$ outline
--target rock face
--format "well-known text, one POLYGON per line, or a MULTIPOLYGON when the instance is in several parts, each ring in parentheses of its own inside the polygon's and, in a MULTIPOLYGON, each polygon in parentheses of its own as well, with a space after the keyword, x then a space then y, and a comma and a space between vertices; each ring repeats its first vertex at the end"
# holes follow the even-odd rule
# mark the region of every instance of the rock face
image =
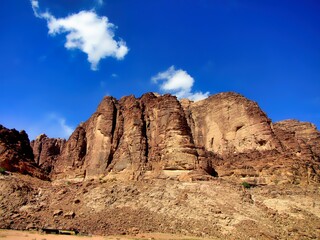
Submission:
POLYGON ((280 139, 284 149, 286 152, 290 152, 298 156, 307 156, 315 160, 319 160, 320 154, 320 133, 313 124, 299 121, 295 120, 287 120, 279 122, 274 124, 275 133, 279 139, 280 139))
POLYGON ((8 171, 14 172, 18 172, 31 175, 43 179, 47 179, 47 176, 42 173, 38 168, 34 160, 33 152, 30 146, 29 138, 25 131, 18 131, 14 129, 8 129, 0 125, 0 167, 8 171))
POLYGON ((42 134, 39 136, 34 140, 30 143, 33 150, 34 158, 35 163, 43 170, 48 174, 50 174, 55 164, 57 158, 60 154, 63 148, 66 141, 65 139, 61 139, 49 138, 44 134, 42 134))
POLYGON ((151 171, 156 174, 161 174, 163 170, 178 170, 187 171, 196 169, 197 161, 197 152, 194 145, 190 128, 187 123, 183 109, 179 101, 171 95, 167 95, 156 97, 153 93, 143 95, 139 100, 132 96, 125 97, 118 101, 111 97, 105 97, 98 107, 97 112, 92 115, 89 120, 77 128, 68 141, 62 153, 57 162, 55 169, 56 176, 71 177, 82 176, 91 177, 103 175, 109 172, 117 173, 121 172, 131 178, 139 178, 140 175, 148 171, 151 171))
MULTIPOLYGON (((131 96, 124 97, 119 100, 112 97, 105 97, 99 105, 96 112, 85 122, 80 124, 67 141, 60 139, 51 139, 45 135, 41 135, 31 143, 34 155, 34 163, 49 174, 52 179, 68 179, 79 180, 97 178, 113 178, 132 179, 155 178, 171 178, 183 180, 198 179, 205 179, 215 176, 229 178, 236 181, 247 181, 254 184, 302 183, 319 182, 320 171, 319 167, 320 155, 320 134, 314 125, 293 120, 287 120, 273 124, 267 116, 259 107, 257 103, 251 101, 239 94, 229 92, 214 95, 196 103, 186 99, 179 100, 175 97, 168 94, 162 96, 154 93, 148 93, 138 98, 131 96)), ((26 160, 32 163, 33 157, 30 148, 20 152, 27 155, 26 160)), ((22 144, 29 145, 27 141, 22 144)))
POLYGON ((0 170, 0 228, 25 230, 39 228, 78 229, 80 233, 100 235, 143 234, 153 232, 174 233, 218 239, 319 239, 320 205, 319 185, 320 181, 320 133, 313 124, 290 120, 273 123, 256 103, 236 93, 221 93, 198 102, 185 99, 179 100, 173 96, 148 93, 138 98, 129 95, 118 100, 112 97, 105 97, 99 105, 96 112, 85 122, 78 126, 67 141, 49 138, 43 134, 30 143, 26 132, 7 129, 0 125, 0 167, 44 179, 49 175, 51 182, 17 174, 4 174, 0 170), (260 185, 250 189, 251 185, 260 185), (180 181, 167 181, 173 179, 180 181))
POLYGON ((219 93, 221 94, 214 95, 202 101, 194 103, 190 106, 191 114, 194 124, 192 130, 195 142, 199 146, 204 146, 206 150, 222 154, 244 152, 251 150, 255 150, 262 151, 274 149, 280 149, 280 143, 273 133, 271 125, 271 121, 255 102, 249 100, 239 94, 231 93, 219 93))
POLYGON ((114 176, 129 179, 135 179, 153 177, 177 177, 183 179, 188 179, 200 174, 205 175, 222 176, 259 184, 265 184, 283 182, 310 182, 319 180, 319 133, 313 125, 290 120, 273 124, 257 104, 236 93, 220 93, 198 102, 193 102, 186 99, 178 101, 176 97, 167 94, 162 96, 151 93, 146 93, 140 99, 133 96, 124 97, 120 100, 110 97, 105 97, 94 114, 77 128, 65 145, 55 164, 53 178, 90 178, 114 176))

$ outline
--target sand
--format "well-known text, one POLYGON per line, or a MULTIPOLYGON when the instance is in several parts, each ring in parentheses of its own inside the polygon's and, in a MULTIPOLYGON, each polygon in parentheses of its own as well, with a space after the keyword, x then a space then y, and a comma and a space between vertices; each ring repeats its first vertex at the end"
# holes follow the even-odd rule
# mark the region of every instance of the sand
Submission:
POLYGON ((82 236, 78 235, 76 236, 66 235, 44 234, 34 231, 22 231, 10 230, 0 229, 0 240, 4 239, 7 240, 131 240, 150 240, 148 239, 157 240, 195 240, 199 239, 204 240, 209 240, 209 238, 204 238, 190 237, 178 235, 158 233, 154 233, 138 234, 135 236, 82 236))

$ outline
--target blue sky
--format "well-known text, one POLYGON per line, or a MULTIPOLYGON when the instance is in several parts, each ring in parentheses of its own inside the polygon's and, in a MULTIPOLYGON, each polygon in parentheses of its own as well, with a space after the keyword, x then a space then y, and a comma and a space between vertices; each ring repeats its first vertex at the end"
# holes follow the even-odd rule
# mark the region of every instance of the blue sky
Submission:
POLYGON ((259 103, 260 106, 274 122, 291 118, 312 122, 320 129, 320 3, 316 0, 297 1, 293 0, 197 0, 134 0, 33 0, 33 4, 28 0, 2 0, 0 11, 0 27, 1 31, 0 44, 0 124, 10 128, 25 129, 31 139, 42 133, 46 133, 49 137, 67 137, 80 122, 87 120, 105 95, 111 95, 117 98, 132 94, 139 98, 145 92, 169 92, 181 97, 200 99, 208 95, 226 91, 235 91, 259 103))

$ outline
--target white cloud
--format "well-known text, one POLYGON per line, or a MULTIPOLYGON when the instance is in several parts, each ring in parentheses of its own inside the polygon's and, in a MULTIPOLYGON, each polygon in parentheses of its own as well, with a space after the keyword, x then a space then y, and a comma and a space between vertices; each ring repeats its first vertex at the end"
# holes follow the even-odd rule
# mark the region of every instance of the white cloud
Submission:
POLYGON ((160 84, 160 88, 162 91, 171 93, 175 95, 179 98, 187 98, 194 101, 198 101, 208 97, 209 96, 209 92, 204 93, 200 92, 192 92, 192 88, 194 83, 194 79, 185 71, 181 69, 176 70, 174 66, 170 66, 167 70, 163 72, 159 72, 156 76, 152 77, 152 81, 156 83, 160 82, 158 81, 164 81, 160 84))
POLYGON ((41 17, 38 13, 39 8, 39 4, 37 0, 31 0, 31 3, 34 14, 36 17, 41 18, 41 17))
MULTIPOLYGON (((78 13, 70 15, 64 18, 55 18, 51 13, 47 12, 41 13, 39 9, 39 2, 36 0, 31 0, 31 3, 35 16, 46 20, 49 30, 49 34, 53 36, 57 34, 66 33, 66 40, 65 47, 68 49, 79 49, 88 55, 88 60, 91 64, 91 69, 96 70, 101 59, 108 57, 113 57, 119 60, 123 59, 129 50, 125 42, 121 39, 118 41, 115 40, 114 30, 117 29, 115 25, 109 22, 108 18, 104 16, 100 17, 93 11, 81 11, 78 13)), ((97 1, 102 4, 103 4, 103 1, 97 1)))

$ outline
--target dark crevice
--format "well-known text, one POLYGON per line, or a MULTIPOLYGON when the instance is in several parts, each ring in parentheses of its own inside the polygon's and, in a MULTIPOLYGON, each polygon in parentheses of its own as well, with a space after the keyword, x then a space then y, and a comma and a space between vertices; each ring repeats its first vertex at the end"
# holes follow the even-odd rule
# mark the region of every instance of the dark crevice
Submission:
POLYGON ((267 142, 266 140, 259 140, 258 143, 260 146, 264 146, 267 142))
POLYGON ((113 142, 114 134, 116 128, 117 120, 117 116, 118 112, 116 107, 113 103, 113 117, 112 122, 111 137, 111 142, 113 142))
POLYGON ((149 146, 147 132, 147 121, 145 113, 145 107, 142 103, 141 106, 142 115, 141 113, 141 119, 143 123, 142 130, 142 135, 145 139, 145 151, 146 163, 148 160, 149 150, 149 146))
POLYGON ((238 126, 236 128, 236 132, 240 130, 242 127, 243 129, 243 125, 238 126))
POLYGON ((180 121, 183 126, 185 126, 186 135, 190 136, 190 140, 193 145, 195 144, 194 142, 194 138, 192 130, 192 126, 194 126, 194 120, 192 114, 192 113, 188 107, 188 109, 184 109, 182 106, 180 101, 178 101, 179 105, 179 106, 181 113, 180 118, 181 116, 181 121, 180 121))
POLYGON ((116 107, 114 103, 113 106, 113 117, 112 121, 111 138, 111 143, 110 152, 107 161, 107 168, 110 165, 113 159, 114 154, 115 152, 115 148, 116 150, 119 142, 119 138, 118 137, 117 142, 118 143, 114 144, 114 136, 116 128, 117 122, 118 109, 116 107))
POLYGON ((82 162, 85 157, 87 153, 87 143, 86 132, 84 128, 80 129, 83 131, 80 132, 81 136, 78 136, 78 140, 76 141, 80 141, 79 138, 82 139, 83 137, 83 142, 81 146, 80 147, 80 151, 79 158, 82 162))
POLYGON ((212 150, 213 147, 214 141, 214 138, 211 138, 210 146, 212 150))

